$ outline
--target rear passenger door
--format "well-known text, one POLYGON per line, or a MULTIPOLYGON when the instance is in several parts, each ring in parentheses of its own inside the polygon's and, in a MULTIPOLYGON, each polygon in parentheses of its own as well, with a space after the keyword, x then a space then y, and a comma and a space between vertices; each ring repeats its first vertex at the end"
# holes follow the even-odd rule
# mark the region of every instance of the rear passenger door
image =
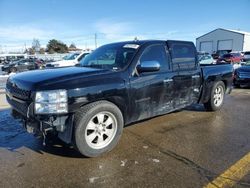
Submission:
POLYGON ((172 59, 172 63, 173 71, 179 73, 174 78, 175 90, 175 94, 178 99, 177 99, 175 104, 175 108, 181 108, 191 104, 197 102, 199 97, 201 80, 201 72, 199 67, 194 44, 190 42, 172 41, 168 41, 168 44, 170 51, 172 59))

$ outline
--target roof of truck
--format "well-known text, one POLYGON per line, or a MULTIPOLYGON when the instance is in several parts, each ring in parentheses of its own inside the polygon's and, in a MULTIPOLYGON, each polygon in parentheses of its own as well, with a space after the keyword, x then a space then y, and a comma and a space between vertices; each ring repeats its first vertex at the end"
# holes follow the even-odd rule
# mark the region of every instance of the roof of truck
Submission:
POLYGON ((128 41, 124 41, 112 43, 109 44, 125 44, 123 45, 128 44, 133 44, 142 45, 146 43, 152 43, 167 42, 185 42, 194 43, 190 41, 171 40, 157 40, 151 39, 153 40, 138 40, 128 41))

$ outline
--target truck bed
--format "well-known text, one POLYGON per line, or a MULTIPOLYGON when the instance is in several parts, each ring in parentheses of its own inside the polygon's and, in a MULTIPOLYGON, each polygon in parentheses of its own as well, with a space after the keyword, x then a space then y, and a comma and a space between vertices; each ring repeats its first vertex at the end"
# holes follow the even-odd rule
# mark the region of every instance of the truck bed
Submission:
POLYGON ((209 101, 211 90, 215 82, 220 81, 221 81, 224 83, 226 91, 226 93, 230 93, 232 88, 232 79, 233 73, 232 75, 233 70, 233 66, 230 64, 210 64, 206 65, 202 65, 200 66, 202 71, 201 71, 203 75, 203 83, 202 94, 199 102, 202 103, 209 101))

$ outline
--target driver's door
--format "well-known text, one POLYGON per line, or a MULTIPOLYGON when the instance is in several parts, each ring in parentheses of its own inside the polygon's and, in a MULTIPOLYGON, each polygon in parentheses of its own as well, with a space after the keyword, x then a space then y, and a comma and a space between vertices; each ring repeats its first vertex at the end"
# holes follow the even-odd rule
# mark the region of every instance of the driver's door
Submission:
POLYGON ((161 114, 165 113, 173 109, 173 97, 172 99, 174 83, 171 77, 173 76, 170 70, 170 63, 168 53, 166 53, 166 46, 163 44, 160 45, 159 44, 155 45, 151 45, 146 48, 139 59, 137 67, 141 63, 145 61, 152 61, 160 63, 160 70, 153 72, 146 72, 138 73, 132 76, 130 80, 130 85, 131 89, 130 95, 132 109, 131 107, 131 117, 132 121, 140 120, 152 117, 161 114))

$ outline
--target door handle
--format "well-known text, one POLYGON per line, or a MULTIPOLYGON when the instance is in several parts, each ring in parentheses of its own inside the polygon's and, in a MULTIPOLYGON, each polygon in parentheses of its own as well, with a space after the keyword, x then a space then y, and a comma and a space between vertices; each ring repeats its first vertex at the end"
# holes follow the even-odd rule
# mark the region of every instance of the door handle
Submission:
POLYGON ((172 82, 174 80, 172 79, 166 79, 162 81, 165 83, 172 82))
POLYGON ((192 78, 200 78, 200 75, 193 75, 192 78))

